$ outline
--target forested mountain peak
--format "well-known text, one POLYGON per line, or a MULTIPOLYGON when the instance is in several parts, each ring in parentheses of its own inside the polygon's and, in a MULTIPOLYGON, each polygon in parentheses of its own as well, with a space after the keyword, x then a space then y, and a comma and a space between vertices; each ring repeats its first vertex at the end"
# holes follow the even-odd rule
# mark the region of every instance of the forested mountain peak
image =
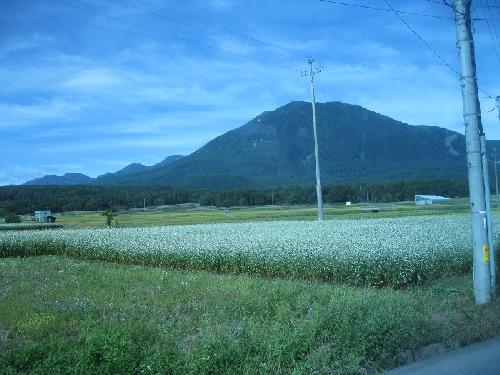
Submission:
MULTIPOLYGON (((91 183, 100 185, 161 186, 171 186, 187 188, 222 189, 249 187, 259 188, 277 186, 308 185, 315 182, 314 151, 311 102, 293 101, 272 111, 263 112, 245 124, 215 138, 188 156, 173 155, 150 167, 134 163, 117 172, 100 176, 91 183)), ((356 105, 339 102, 317 103, 317 117, 321 174, 324 183, 367 181, 390 181, 406 179, 447 179, 464 180, 466 176, 465 141, 463 134, 435 126, 413 126, 356 105)))

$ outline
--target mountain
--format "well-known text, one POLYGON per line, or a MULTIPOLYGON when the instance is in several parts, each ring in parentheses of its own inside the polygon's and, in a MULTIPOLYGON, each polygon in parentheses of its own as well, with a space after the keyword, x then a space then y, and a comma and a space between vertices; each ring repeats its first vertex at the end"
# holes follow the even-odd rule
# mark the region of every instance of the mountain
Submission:
POLYGON ((140 163, 132 163, 114 173, 107 173, 96 178, 92 178, 80 173, 66 173, 64 176, 48 175, 28 181, 22 185, 85 185, 94 183, 95 184, 105 184, 109 181, 113 181, 127 175, 133 175, 158 168, 164 167, 169 164, 184 157, 180 155, 170 155, 162 161, 152 166, 146 166, 140 163))
MULTIPOLYGON (((91 183, 101 185, 165 186, 210 189, 251 188, 315 184, 315 164, 311 104, 307 102, 292 102, 273 111, 264 112, 247 123, 214 139, 190 155, 184 157, 172 156, 159 163, 149 167, 134 163, 117 172, 100 176, 91 183)), ((416 126, 403 123, 359 106, 337 102, 317 103, 317 116, 322 184, 361 181, 367 182, 390 181, 406 179, 441 179, 466 180, 465 138, 463 134, 435 126, 416 126)), ((500 146, 499 141, 489 141, 488 146, 500 146)))
POLYGON ((80 173, 67 173, 62 176, 52 175, 48 175, 28 181, 23 185, 84 185, 92 183, 93 179, 90 177, 80 173))
POLYGON ((152 168, 162 167, 172 163, 184 157, 185 156, 179 155, 173 155, 166 157, 164 160, 152 166, 152 168))
POLYGON ((144 165, 140 163, 132 163, 121 169, 115 172, 106 173, 106 174, 98 176, 96 179, 93 179, 93 182, 98 181, 96 180, 103 181, 107 181, 108 179, 112 179, 116 177, 117 176, 124 176, 131 175, 142 172, 146 171, 149 167, 144 165))
MULTIPOLYGON (((195 188, 222 189, 245 187, 261 187, 315 184, 315 172, 314 149, 311 120, 311 104, 306 102, 292 102, 273 111, 264 112, 243 126, 219 136, 192 154, 163 167, 116 178, 108 183, 119 185, 164 185, 195 188)), ((322 183, 411 179, 466 179, 465 140, 464 135, 443 128, 428 126, 412 126, 358 106, 337 102, 317 104, 317 113, 322 183)))
POLYGON ((120 170, 119 170, 114 174, 121 175, 125 175, 137 173, 142 172, 148 169, 148 166, 146 166, 140 163, 133 163, 128 165, 120 170))
POLYGON ((116 181, 120 181, 128 176, 133 175, 133 176, 142 174, 143 173, 165 167, 174 162, 179 160, 184 157, 180 155, 172 155, 167 157, 162 161, 152 166, 146 166, 142 164, 138 163, 133 163, 128 165, 122 169, 116 172, 112 173, 108 173, 99 176, 92 182, 99 185, 116 184, 116 181))

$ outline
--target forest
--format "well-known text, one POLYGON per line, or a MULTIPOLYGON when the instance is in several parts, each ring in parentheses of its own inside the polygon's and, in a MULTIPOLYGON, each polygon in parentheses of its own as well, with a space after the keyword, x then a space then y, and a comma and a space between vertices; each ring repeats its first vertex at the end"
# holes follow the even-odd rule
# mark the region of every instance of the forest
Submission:
MULTIPOLYGON (((236 189, 220 191, 198 190, 163 187, 145 187, 91 186, 87 185, 73 186, 4 186, 0 187, 0 217, 11 213, 20 214, 31 213, 37 210, 50 210, 54 212, 79 211, 90 211, 112 209, 127 209, 146 206, 150 207, 188 203, 198 203, 203 206, 215 206, 219 207, 238 206, 283 205, 310 204, 316 203, 316 191, 315 186, 278 187, 273 189, 236 189)), ((328 185, 322 188, 324 203, 342 203, 348 201, 355 203, 366 202, 388 202, 414 200, 414 194, 432 194, 450 197, 463 197, 468 195, 467 183, 459 181, 414 180, 408 181, 403 180, 396 182, 370 183, 352 183, 328 185)))

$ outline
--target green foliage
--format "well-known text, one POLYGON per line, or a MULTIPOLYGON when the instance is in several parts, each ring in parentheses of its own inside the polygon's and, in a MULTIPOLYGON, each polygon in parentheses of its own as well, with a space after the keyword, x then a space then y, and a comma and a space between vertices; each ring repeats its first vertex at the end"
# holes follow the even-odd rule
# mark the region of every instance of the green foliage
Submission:
POLYGON ((106 226, 109 228, 111 227, 112 222, 114 218, 118 216, 117 210, 115 209, 109 209, 100 214, 105 217, 106 226))
POLYGON ((18 215, 14 213, 8 213, 5 217, 5 222, 8 223, 20 223, 21 221, 18 215))
POLYGON ((78 261, 61 257, 0 259, 0 293, 4 303, 0 304, 0 367, 5 374, 200 374, 339 374, 350 375, 376 372, 396 366, 398 355, 407 350, 414 352, 427 345, 452 341, 456 345, 464 345, 500 333, 500 299, 481 308, 474 305, 470 275, 446 279, 413 289, 401 290, 339 287, 328 284, 266 279, 255 277, 172 270, 98 262, 78 261))
MULTIPOLYGON (((197 202, 204 206, 254 206, 267 205, 312 204, 316 203, 315 186, 303 186, 281 187, 273 189, 241 189, 218 191, 196 190, 162 187, 70 186, 10 186, 0 187, 0 209, 19 212, 33 212, 43 207, 55 212, 107 210, 113 208, 125 208, 142 207, 144 198, 148 205, 171 205, 189 202, 197 202)), ((326 203, 363 202, 368 198, 370 202, 381 202, 413 200, 415 194, 434 194, 452 197, 468 195, 466 182, 438 180, 424 181, 417 180, 380 183, 359 183, 327 185, 323 187, 324 199, 326 203)))

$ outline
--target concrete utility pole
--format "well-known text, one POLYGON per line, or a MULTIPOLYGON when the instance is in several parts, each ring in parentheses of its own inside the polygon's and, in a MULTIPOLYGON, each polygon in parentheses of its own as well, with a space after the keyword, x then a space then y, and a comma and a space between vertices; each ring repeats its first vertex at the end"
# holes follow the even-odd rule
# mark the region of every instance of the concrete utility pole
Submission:
POLYGON ((313 68, 314 59, 309 57, 308 62, 310 65, 310 72, 303 72, 303 76, 310 76, 310 85, 312 101, 313 128, 315 151, 316 177, 317 204, 318 206, 318 220, 323 222, 323 202, 321 186, 320 170, 319 157, 319 152, 317 132, 316 119, 316 104, 315 97, 314 80, 314 76, 322 70, 313 68))
POLYGON ((457 40, 459 51, 463 105, 463 112, 465 127, 466 146, 472 227, 473 257, 473 271, 474 291, 476 304, 484 304, 491 302, 490 253, 488 242, 488 221, 486 209, 481 140, 483 133, 480 115, 480 109, 476 76, 475 54, 471 28, 470 8, 471 0, 454 0, 453 6, 455 13, 457 40))
POLYGON ((494 167, 495 176, 495 180, 496 196, 497 208, 500 208, 499 194, 498 183, 497 165, 496 152, 496 148, 493 148, 494 167))
POLYGON ((497 106, 499 121, 500 119, 500 96, 497 96, 496 99, 496 108, 497 106))
POLYGON ((486 143, 486 138, 484 132, 481 135, 481 146, 483 165, 483 180, 485 192, 485 198, 487 221, 488 242, 490 261, 490 279, 491 295, 493 298, 496 294, 496 280, 495 257, 495 251, 493 237, 493 223, 491 207, 491 195, 489 177, 489 171, 487 154, 486 143))

